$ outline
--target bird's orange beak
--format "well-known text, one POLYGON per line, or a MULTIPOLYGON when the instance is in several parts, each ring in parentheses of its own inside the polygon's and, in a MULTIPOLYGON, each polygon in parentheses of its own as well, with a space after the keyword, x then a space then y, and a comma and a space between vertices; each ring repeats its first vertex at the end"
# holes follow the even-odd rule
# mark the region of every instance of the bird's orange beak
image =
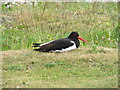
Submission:
POLYGON ((83 41, 87 43, 89 43, 89 42, 80 37, 78 37, 78 39, 83 41))

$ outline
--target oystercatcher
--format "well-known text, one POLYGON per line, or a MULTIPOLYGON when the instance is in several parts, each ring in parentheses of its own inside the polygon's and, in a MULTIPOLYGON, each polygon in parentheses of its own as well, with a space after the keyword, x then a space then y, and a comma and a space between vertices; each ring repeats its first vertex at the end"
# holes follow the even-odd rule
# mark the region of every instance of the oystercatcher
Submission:
POLYGON ((79 40, 81 40, 87 43, 89 43, 89 42, 85 40, 78 36, 80 35, 76 32, 72 32, 68 37, 69 38, 64 38, 56 40, 50 41, 51 42, 40 44, 42 43, 33 43, 34 46, 32 47, 38 47, 38 49, 34 49, 35 51, 46 52, 63 52, 72 50, 78 48, 80 44, 79 40))

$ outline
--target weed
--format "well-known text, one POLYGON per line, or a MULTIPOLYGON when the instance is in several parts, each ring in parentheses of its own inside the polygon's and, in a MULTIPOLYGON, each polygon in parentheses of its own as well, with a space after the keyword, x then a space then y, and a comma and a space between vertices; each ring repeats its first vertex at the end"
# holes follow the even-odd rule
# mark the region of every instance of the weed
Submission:
POLYGON ((64 63, 49 63, 45 64, 45 66, 50 67, 54 67, 56 65, 64 65, 64 63))
POLYGON ((97 44, 96 46, 95 44, 90 46, 92 47, 89 51, 88 49, 88 53, 105 53, 105 52, 104 48, 97 48, 97 44))
POLYGON ((24 67, 20 66, 11 66, 5 69, 6 70, 21 70, 26 69, 24 67))

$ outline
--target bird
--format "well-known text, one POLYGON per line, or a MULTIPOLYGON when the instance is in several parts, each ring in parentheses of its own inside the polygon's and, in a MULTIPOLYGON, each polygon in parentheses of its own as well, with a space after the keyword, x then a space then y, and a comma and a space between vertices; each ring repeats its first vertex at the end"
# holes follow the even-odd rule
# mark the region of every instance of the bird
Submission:
POLYGON ((49 42, 45 43, 41 44, 43 43, 33 43, 33 46, 31 47, 39 47, 36 49, 34 49, 34 51, 45 52, 63 52, 70 51, 76 49, 80 46, 80 44, 79 40, 82 40, 83 42, 90 43, 88 41, 83 39, 84 38, 81 38, 77 32, 71 32, 69 36, 66 38, 59 39, 57 40, 53 40, 49 42))

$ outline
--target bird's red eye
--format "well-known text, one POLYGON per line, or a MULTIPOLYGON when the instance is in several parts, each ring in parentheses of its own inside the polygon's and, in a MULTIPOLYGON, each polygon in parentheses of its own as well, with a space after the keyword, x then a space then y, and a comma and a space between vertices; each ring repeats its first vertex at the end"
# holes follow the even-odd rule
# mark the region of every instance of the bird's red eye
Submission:
POLYGON ((74 34, 75 37, 77 34, 74 34))

